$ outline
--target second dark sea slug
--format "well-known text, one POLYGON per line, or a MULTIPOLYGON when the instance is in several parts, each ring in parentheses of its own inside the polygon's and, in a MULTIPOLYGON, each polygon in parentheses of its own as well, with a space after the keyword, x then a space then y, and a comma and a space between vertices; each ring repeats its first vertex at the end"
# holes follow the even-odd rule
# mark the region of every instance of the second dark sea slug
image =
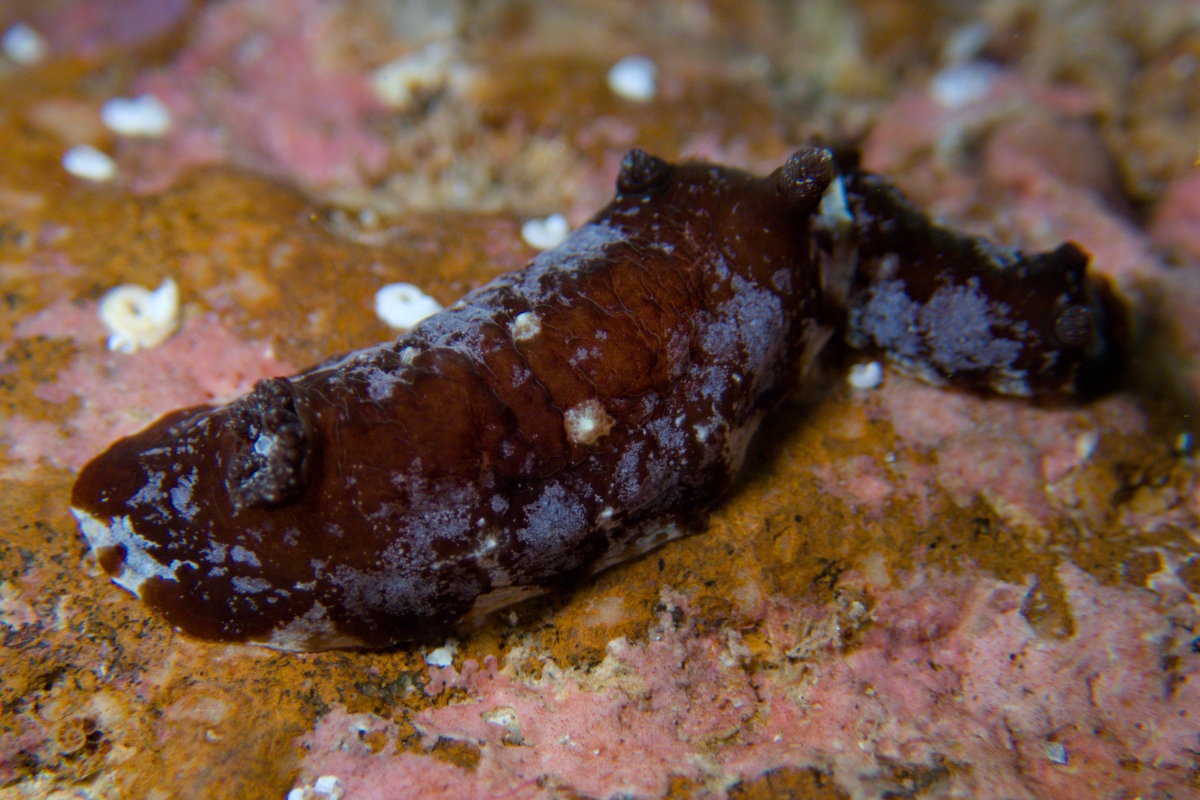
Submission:
POLYGON ((799 386, 830 340, 877 351, 897 366, 932 381, 1022 395, 1099 388, 1115 373, 1125 318, 1104 281, 1087 275, 1087 255, 1070 243, 1048 254, 1026 255, 935 227, 884 182, 821 148, 805 148, 766 178, 700 162, 672 165, 634 149, 623 160, 615 199, 555 249, 479 289, 398 339, 318 365, 292 378, 265 380, 232 404, 182 409, 112 446, 82 469, 72 494, 72 509, 105 571, 187 634, 293 650, 385 645, 442 635, 462 620, 579 579, 703 527, 707 512, 733 480, 762 417, 799 386))

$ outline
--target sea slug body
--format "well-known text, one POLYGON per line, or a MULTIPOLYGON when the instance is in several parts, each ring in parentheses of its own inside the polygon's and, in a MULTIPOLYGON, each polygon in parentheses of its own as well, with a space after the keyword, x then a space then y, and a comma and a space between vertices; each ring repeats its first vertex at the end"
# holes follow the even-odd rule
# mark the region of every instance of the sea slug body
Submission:
POLYGON ((761 418, 802 383, 826 343, 844 339, 932 380, 1019 393, 1085 388, 1081 381, 1110 371, 1123 316, 1102 282, 1085 274, 1086 257, 1074 246, 1030 257, 950 233, 928 223, 883 182, 823 148, 804 148, 766 178, 700 162, 673 165, 634 149, 623 160, 615 199, 560 244, 391 341, 320 365, 291 378, 266 380, 231 404, 180 410, 114 445, 82 469, 72 495, 73 511, 105 571, 189 634, 291 650, 382 646, 443 635, 460 621, 559 587, 703 527, 706 512, 731 483, 761 418))

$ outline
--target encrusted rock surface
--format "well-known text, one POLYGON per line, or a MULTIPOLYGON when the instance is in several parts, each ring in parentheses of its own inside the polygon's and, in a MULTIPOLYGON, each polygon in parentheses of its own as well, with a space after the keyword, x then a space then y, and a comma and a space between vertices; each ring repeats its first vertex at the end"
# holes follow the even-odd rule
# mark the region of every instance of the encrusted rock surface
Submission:
POLYGON ((855 3, 448 4, 267 0, 181 5, 84 0, 66 4, 9 3, 0 25, 27 21, 52 45, 39 66, 0 61, 0 432, 0 797, 335 797, 573 797, 1192 796, 1200 794, 1200 475, 1192 426, 1200 395, 1200 280, 1195 207, 1197 24, 1194 3, 978 3, 938 17, 925 4, 855 3), (520 239, 521 223, 559 211, 576 225, 607 201, 622 153, 635 144, 672 160, 695 155, 765 172, 812 135, 862 138, 867 162, 947 222, 1034 249, 1076 239, 1138 305, 1137 360, 1123 389, 1090 405, 1040 405, 938 390, 885 371, 879 388, 853 390, 833 363, 823 384, 767 421, 740 481, 703 534, 675 542, 562 595, 528 602, 444 641, 379 653, 284 654, 197 642, 176 634, 97 570, 66 507, 75 470, 102 446, 175 406, 233 396, 261 378, 393 335, 371 312, 374 292, 386 283, 411 282, 445 305, 535 255, 520 239), (181 286, 182 328, 158 348, 129 355, 107 351, 95 307, 105 290, 125 282, 155 287, 168 275, 181 286), (118 139, 98 122, 105 100, 157 91, 175 122, 160 139, 118 139), (656 98, 634 104, 608 91, 607 68, 634 52, 658 64, 656 98), (68 146, 89 141, 116 156, 118 178, 102 188, 66 176, 58 161, 68 146), (409 106, 370 93, 375 69, 411 55, 425 59, 409 106))

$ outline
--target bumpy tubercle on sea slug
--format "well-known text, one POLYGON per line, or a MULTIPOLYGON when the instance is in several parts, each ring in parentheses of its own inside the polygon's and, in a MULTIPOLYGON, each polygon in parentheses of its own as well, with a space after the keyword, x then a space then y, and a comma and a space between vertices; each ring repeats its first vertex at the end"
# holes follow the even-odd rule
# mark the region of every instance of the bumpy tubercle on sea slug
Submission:
POLYGON ((871 350, 928 381, 1013 394, 1092 392, 1112 380, 1122 356, 1126 314, 1104 279, 1087 274, 1088 257, 1074 244, 1031 256, 933 225, 883 179, 860 170, 854 157, 810 146, 765 178, 707 163, 670 164, 636 149, 625 155, 613 200, 560 245, 422 322, 398 339, 327 361, 291 378, 267 379, 230 404, 179 410, 115 444, 83 468, 72 493, 73 511, 105 571, 180 629, 202 638, 245 641, 285 650, 383 646, 441 635, 461 622, 542 592, 554 590, 703 527, 707 512, 732 482, 762 417, 802 384, 830 340, 871 350))

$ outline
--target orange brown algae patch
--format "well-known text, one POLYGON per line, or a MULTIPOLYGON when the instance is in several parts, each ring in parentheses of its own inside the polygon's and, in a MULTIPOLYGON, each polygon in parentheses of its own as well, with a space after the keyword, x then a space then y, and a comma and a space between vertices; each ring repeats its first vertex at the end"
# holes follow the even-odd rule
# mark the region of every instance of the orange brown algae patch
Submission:
POLYGON ((75 410, 76 402, 64 404, 48 404, 34 392, 39 384, 52 383, 59 371, 65 368, 76 354, 77 347, 71 340, 37 336, 12 341, 0 361, 0 416, 7 418, 15 414, 34 417, 44 414, 61 419, 75 410))
POLYGON ((744 782, 734 787, 729 794, 730 800, 773 800, 777 798, 788 798, 792 800, 846 800, 850 796, 838 788, 829 774, 816 769, 803 769, 781 768, 767 773, 756 779, 744 782))

